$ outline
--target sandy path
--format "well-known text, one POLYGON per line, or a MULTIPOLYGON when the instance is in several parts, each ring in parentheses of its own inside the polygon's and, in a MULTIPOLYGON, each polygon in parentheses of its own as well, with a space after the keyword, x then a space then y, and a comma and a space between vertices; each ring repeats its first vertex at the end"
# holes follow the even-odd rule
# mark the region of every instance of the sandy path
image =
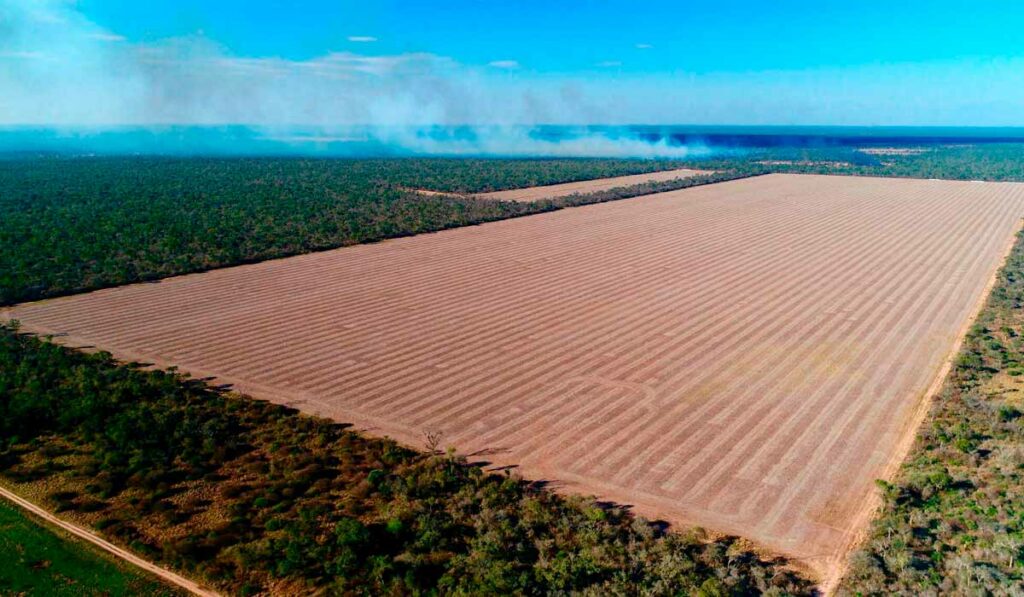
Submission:
POLYGON ((194 275, 20 306, 10 310, 31 331, 68 333, 67 342, 100 346, 123 358, 178 365, 198 376, 212 375, 251 393, 422 446, 424 430, 442 431, 446 442, 498 464, 518 464, 525 477, 549 479, 556 486, 634 505, 644 515, 740 534, 806 563, 824 577, 830 573, 864 525, 876 478, 889 474, 964 327, 974 314, 1024 212, 1024 184, 790 175, 768 175, 194 275))
POLYGON ((0 496, 48 523, 65 531, 165 581, 170 584, 177 586, 195 595, 206 597, 217 597, 219 594, 204 588, 196 583, 168 570, 155 565, 121 548, 74 524, 67 522, 0 486, 0 496))
MULTIPOLYGON (((476 194, 478 198, 496 200, 528 202, 565 196, 578 193, 583 194, 636 185, 648 182, 661 182, 701 175, 712 174, 708 171, 688 169, 676 169, 648 173, 565 183, 476 194)), ((443 194, 430 191, 418 191, 430 194, 443 194)))

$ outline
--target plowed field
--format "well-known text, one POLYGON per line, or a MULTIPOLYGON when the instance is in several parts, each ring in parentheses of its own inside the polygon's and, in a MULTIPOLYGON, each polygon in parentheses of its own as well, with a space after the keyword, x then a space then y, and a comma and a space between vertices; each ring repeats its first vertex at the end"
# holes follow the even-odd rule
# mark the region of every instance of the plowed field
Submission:
POLYGON ((900 453, 923 403, 980 303, 1024 212, 1024 185, 821 176, 769 175, 193 275, 20 306, 10 310, 30 330, 68 334, 68 343, 101 347, 119 355, 217 377, 255 395, 284 402, 422 446, 423 431, 443 431, 445 442, 499 464, 519 464, 524 476, 631 504, 641 513, 743 535, 823 569, 856 530, 874 482, 900 453))
POLYGON ((528 202, 566 196, 578 193, 583 194, 630 186, 650 182, 661 182, 707 174, 712 172, 689 169, 677 169, 643 174, 622 176, 558 184, 524 188, 476 194, 477 198, 498 200, 528 202))

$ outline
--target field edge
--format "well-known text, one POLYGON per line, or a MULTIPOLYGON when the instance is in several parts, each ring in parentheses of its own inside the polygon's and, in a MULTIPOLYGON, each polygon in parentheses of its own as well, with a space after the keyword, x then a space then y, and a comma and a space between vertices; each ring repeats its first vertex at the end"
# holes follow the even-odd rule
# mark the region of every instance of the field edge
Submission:
MULTIPOLYGON (((936 406, 936 398, 945 387, 954 382, 951 378, 954 362, 961 354, 968 332, 983 315, 988 305, 1012 254, 1018 250, 1024 250, 1024 217, 1019 221, 1004 250, 998 265, 990 276, 987 284, 970 317, 963 325, 954 344, 935 379, 916 407, 912 418, 901 434, 898 450, 887 463, 885 473, 878 480, 889 483, 899 478, 904 466, 919 440, 919 434, 936 406)), ((820 586, 825 595, 833 595, 839 590, 851 567, 850 557, 870 539, 872 524, 879 518, 885 505, 880 487, 875 488, 861 509, 856 520, 857 531, 836 557, 835 563, 820 586)))

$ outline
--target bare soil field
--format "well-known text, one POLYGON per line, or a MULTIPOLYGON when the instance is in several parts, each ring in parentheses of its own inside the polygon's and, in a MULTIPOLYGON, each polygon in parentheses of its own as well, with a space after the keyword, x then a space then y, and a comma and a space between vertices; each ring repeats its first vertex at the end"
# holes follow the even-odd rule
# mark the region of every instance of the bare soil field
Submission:
POLYGON ((424 431, 442 432, 444 443, 496 464, 520 466, 523 476, 634 506, 639 514, 746 536, 827 574, 864 523, 875 480, 890 471, 966 325, 976 311, 1024 213, 1024 184, 780 175, 751 178, 221 270, 18 306, 8 312, 31 331, 62 334, 69 345, 95 345, 123 358, 179 367, 197 376, 215 376, 243 391, 422 446, 424 431))
POLYGON ((648 182, 661 182, 713 173, 709 171, 686 169, 671 170, 634 175, 605 178, 552 185, 540 186, 477 194, 475 196, 482 199, 528 202, 566 196, 574 194, 584 194, 608 190, 615 188, 632 186, 648 182))
POLYGON ((794 160, 759 160, 754 163, 767 166, 824 166, 834 168, 850 168, 854 166, 851 162, 835 161, 794 160))
POLYGON ((915 148, 893 147, 878 147, 874 148, 862 148, 857 151, 871 155, 885 156, 888 155, 919 155, 930 151, 926 148, 915 148))

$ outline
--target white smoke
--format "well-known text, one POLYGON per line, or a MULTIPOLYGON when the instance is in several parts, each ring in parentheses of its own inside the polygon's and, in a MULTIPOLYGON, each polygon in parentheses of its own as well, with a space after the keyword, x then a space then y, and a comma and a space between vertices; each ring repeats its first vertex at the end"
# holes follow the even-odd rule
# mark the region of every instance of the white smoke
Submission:
POLYGON ((307 60, 239 57, 202 34, 136 44, 89 21, 66 0, 0 0, 0 125, 32 125, 81 129, 85 127, 242 124, 256 127, 268 137, 310 148, 330 136, 335 143, 350 135, 344 129, 359 126, 372 140, 409 153, 457 155, 652 157, 687 157, 706 150, 585 131, 569 140, 543 139, 528 133, 529 125, 548 123, 604 122, 610 115, 576 86, 559 83, 533 84, 521 78, 508 60, 500 61, 502 68, 466 66, 446 57, 427 53, 375 55, 338 51, 307 60), (422 134, 426 128, 473 125, 473 135, 450 137, 422 134), (294 135, 292 128, 318 131, 313 135, 294 135))

